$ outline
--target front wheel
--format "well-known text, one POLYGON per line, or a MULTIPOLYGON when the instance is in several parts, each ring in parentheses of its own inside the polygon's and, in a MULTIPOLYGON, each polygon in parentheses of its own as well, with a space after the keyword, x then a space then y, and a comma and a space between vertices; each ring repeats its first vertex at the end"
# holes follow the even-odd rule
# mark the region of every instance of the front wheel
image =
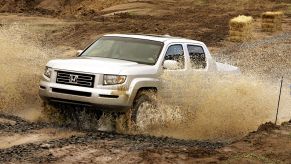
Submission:
POLYGON ((155 111, 157 106, 156 101, 156 93, 152 91, 143 91, 139 93, 135 99, 132 109, 131 118, 132 123, 135 124, 136 127, 140 129, 144 129, 145 128, 153 122, 155 117, 154 116, 156 112, 155 111))

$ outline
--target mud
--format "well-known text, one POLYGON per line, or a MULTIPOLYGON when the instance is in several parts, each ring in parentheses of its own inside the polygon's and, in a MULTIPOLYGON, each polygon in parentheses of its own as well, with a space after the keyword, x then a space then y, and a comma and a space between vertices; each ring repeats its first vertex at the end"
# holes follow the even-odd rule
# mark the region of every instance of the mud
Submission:
MULTIPOLYGON (((59 139, 60 138, 65 138, 69 137, 73 135, 78 135, 81 133, 72 132, 68 130, 62 130, 54 128, 49 128, 47 129, 33 130, 28 134, 12 134, 8 132, 6 133, 1 133, 0 149, 4 149, 9 148, 13 146, 21 145, 26 144, 39 142, 43 142, 47 140, 59 139)), ((42 145, 43 148, 46 145, 42 145)))
MULTIPOLYGON (((186 163, 191 162, 205 163, 212 162, 218 163, 223 162, 257 162, 261 163, 270 162, 277 162, 288 163, 291 159, 290 152, 291 148, 290 135, 291 124, 287 122, 280 126, 269 123, 262 125, 259 131, 255 131, 239 140, 231 142, 224 142, 180 140, 166 137, 157 137, 141 135, 125 135, 107 132, 93 131, 83 131, 63 129, 59 127, 49 130, 47 128, 36 130, 35 127, 28 128, 33 130, 18 132, 12 130, 5 132, 13 134, 12 138, 16 135, 29 136, 36 134, 43 134, 47 133, 52 138, 33 138, 25 143, 8 147, 2 147, 0 150, 0 161, 3 163, 57 163, 76 163, 81 162, 90 163, 94 162, 101 163, 114 163, 122 161, 122 163, 157 162, 167 162, 171 163, 184 162, 186 163)), ((9 116, 0 116, 2 118, 20 121, 22 119, 9 116)), ((1 129, 1 137, 5 137, 1 129)))
POLYGON ((290 3, 286 1, 243 1, 239 0, 231 1, 227 0, 215 1, 171 1, 167 0, 153 1, 99 1, 59 1, 43 0, 37 1, 0 1, 0 11, 5 13, 0 15, 0 47, 3 51, 0 58, 0 72, 1 76, 0 85, 0 140, 6 143, 0 144, 0 163, 7 163, 127 163, 265 163, 291 163, 290 123, 286 122, 281 125, 275 125, 271 123, 259 124, 275 120, 275 113, 278 95, 279 78, 285 75, 279 117, 279 123, 290 120, 290 92, 289 88, 291 68, 289 57, 290 45, 290 3), (188 79, 175 75, 166 85, 176 99, 174 104, 167 103, 167 96, 159 99, 159 110, 154 109, 153 122, 149 123, 147 128, 139 131, 117 133, 100 131, 111 129, 110 118, 104 118, 90 125, 90 117, 83 117, 83 123, 70 126, 45 122, 41 110, 41 102, 37 94, 38 84, 44 65, 49 59, 70 57, 74 55, 76 49, 82 49, 91 42, 104 33, 140 33, 167 34, 200 40, 209 45, 217 61, 226 62, 239 66, 245 76, 236 79, 232 77, 213 77, 207 78, 202 75, 198 78, 188 79), (228 41, 228 19, 241 14, 252 15, 255 19, 254 37, 252 41, 244 43, 233 43, 228 41), (260 13, 269 10, 285 10, 283 31, 271 34, 260 32, 260 13), (207 81, 200 81, 195 79, 203 79, 207 81), (178 86, 187 86, 182 89, 178 86), (222 79, 221 84, 217 81, 222 79))
MULTIPOLYGON (((96 131, 92 132, 80 131, 71 132, 66 129, 54 130, 47 130, 47 128, 51 126, 46 123, 37 123, 38 126, 34 126, 37 124, 29 124, 20 118, 12 116, 1 115, 1 118, 10 119, 16 121, 17 125, 1 128, 1 132, 2 138, 6 138, 3 132, 21 136, 21 140, 18 140, 19 137, 12 136, 9 138, 9 142, 13 142, 15 145, 2 145, 0 152, 0 162, 52 162, 59 161, 68 162, 67 157, 73 156, 75 154, 75 150, 81 153, 84 148, 86 149, 84 158, 89 161, 95 159, 87 159, 88 155, 95 152, 86 152, 89 150, 93 150, 97 151, 99 149, 114 151, 118 152, 118 150, 133 152, 142 157, 146 157, 150 153, 168 150, 166 152, 170 154, 178 152, 186 156, 191 155, 194 157, 202 156, 215 154, 215 149, 223 146, 226 144, 221 142, 201 141, 193 141, 179 140, 165 137, 163 138, 159 138, 150 136, 138 135, 124 135, 120 134, 96 131), (50 133, 54 132, 54 136, 50 138, 50 135, 42 136, 46 138, 39 137, 35 140, 32 136, 34 134, 44 134, 43 130, 50 133), (30 140, 26 140, 25 135, 30 136, 30 140), (61 153, 67 149, 68 152, 64 154, 61 153), (55 138, 62 138, 60 139, 53 139, 55 138), (200 152, 197 155, 196 152, 200 152), (49 141, 42 141, 47 140, 49 141)), ((75 157, 72 162, 83 161, 81 157, 78 161, 75 157)), ((130 159, 126 159, 126 161, 130 161, 130 159)))
POLYGON ((165 0, 153 1, 103 1, 99 0, 91 1, 59 1, 59 3, 49 0, 43 0, 39 1, 19 1, 7 3, 2 7, 2 11, 10 13, 21 13, 25 15, 42 15, 44 16, 64 18, 71 20, 83 20, 83 23, 67 28, 64 32, 60 33, 57 31, 46 37, 57 44, 63 44, 75 47, 79 49, 84 48, 99 35, 106 33, 143 33, 169 35, 185 37, 197 40, 202 40, 210 46, 219 46, 219 42, 224 40, 228 34, 228 20, 240 14, 260 16, 261 13, 266 10, 279 10, 289 8, 285 2, 277 3, 269 0, 268 3, 253 1, 242 2, 237 0, 235 2, 227 0, 219 1, 176 1, 165 0), (67 41, 65 44, 63 40, 67 41))
POLYGON ((260 132, 261 131, 265 131, 269 132, 273 130, 279 129, 279 126, 274 124, 275 123, 269 122, 266 123, 261 125, 260 125, 257 131, 260 132))
POLYGON ((1 132, 5 132, 20 133, 25 132, 31 130, 35 130, 45 128, 53 127, 54 126, 47 123, 41 122, 31 122, 24 120, 21 118, 16 116, 4 114, 0 114, 0 118, 2 118, 11 121, 15 122, 15 124, 1 124, 0 126, 1 132))

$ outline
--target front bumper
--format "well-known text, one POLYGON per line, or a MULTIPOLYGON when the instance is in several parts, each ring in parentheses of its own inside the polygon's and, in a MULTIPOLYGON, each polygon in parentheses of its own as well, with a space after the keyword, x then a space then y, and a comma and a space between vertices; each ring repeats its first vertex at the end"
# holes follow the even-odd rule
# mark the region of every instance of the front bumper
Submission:
POLYGON ((102 106, 115 107, 128 108, 131 106, 130 99, 130 95, 127 91, 121 92, 116 89, 104 89, 90 88, 75 86, 68 85, 55 83, 43 81, 40 82, 39 93, 40 97, 45 100, 52 101, 57 101, 70 103, 70 101, 73 105, 74 103, 90 105, 95 106, 102 106))

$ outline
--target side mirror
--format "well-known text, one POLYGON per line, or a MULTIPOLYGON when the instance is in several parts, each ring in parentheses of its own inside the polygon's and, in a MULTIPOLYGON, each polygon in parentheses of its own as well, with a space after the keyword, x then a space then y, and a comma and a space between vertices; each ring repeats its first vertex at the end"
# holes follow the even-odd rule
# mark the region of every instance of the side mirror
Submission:
POLYGON ((179 69, 179 63, 177 61, 173 60, 165 60, 163 65, 164 69, 172 70, 176 70, 179 69))
POLYGON ((74 55, 77 57, 79 57, 83 51, 84 50, 77 50, 76 54, 74 55))

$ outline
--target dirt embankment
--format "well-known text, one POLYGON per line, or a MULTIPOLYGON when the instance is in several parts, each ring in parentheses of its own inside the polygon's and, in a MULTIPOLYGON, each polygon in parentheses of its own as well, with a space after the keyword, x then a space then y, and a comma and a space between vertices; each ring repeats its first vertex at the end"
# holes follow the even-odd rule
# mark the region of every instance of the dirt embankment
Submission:
POLYGON ((65 39, 67 44, 79 48, 83 48, 97 36, 106 33, 137 33, 160 34, 167 34, 195 39, 204 41, 209 45, 219 45, 219 42, 225 39, 228 33, 228 23, 229 19, 235 16, 243 14, 258 17, 263 11, 274 10, 286 10, 289 6, 283 1, 277 2, 260 0, 260 2, 252 0, 246 2, 238 0, 232 1, 228 0, 218 1, 210 1, 206 0, 200 1, 183 0, 185 1, 171 0, 161 0, 157 1, 151 0, 125 0, 111 1, 96 0, 92 1, 86 0, 79 1, 75 0, 36 0, 32 1, 24 0, 7 1, 0 3, 0 11, 5 12, 23 13, 31 15, 39 15, 59 17, 70 19, 87 20, 68 29, 62 34, 57 33, 56 35, 52 34, 50 38, 57 44, 62 43, 65 39))

